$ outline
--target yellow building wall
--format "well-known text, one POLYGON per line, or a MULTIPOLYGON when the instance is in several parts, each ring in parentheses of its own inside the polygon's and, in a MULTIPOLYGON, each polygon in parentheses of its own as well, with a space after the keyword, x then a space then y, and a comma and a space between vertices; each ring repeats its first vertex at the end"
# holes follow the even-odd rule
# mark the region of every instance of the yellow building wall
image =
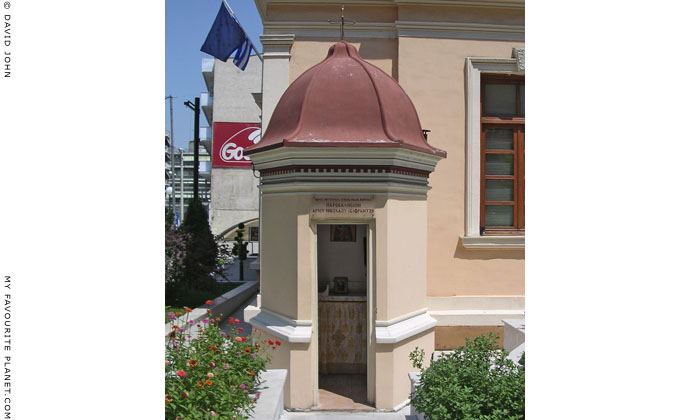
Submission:
MULTIPOLYGON (((357 48, 360 55, 363 59, 380 68, 388 74, 394 77, 394 72, 397 71, 397 39, 373 39, 359 40, 355 38, 351 39, 347 40, 357 48)), ((292 47, 291 52, 289 81, 291 83, 308 69, 324 60, 326 58, 329 48, 334 44, 335 40, 329 41, 296 40, 292 47)))
POLYGON ((447 39, 399 38, 399 82, 416 107, 423 128, 432 130, 428 137, 430 144, 447 152, 447 158, 440 161, 430 178, 431 190, 428 195, 428 257, 427 296, 439 296, 524 295, 524 250, 487 251, 483 250, 469 250, 463 247, 459 238, 465 234, 465 77, 464 73, 466 57, 493 57, 510 58, 514 47, 522 47, 524 43, 500 41, 482 41, 447 39))
MULTIPOLYGON (((469 250, 463 247, 460 239, 465 233, 465 65, 467 57, 490 57, 511 58, 513 47, 524 47, 524 42, 421 38, 404 37, 397 39, 352 39, 351 43, 358 48, 363 58, 395 77, 415 105, 423 128, 432 130, 429 136, 429 144, 448 152, 447 158, 441 160, 430 177, 431 189, 428 194, 427 241, 427 296, 509 296, 524 295, 524 250, 469 250)), ((305 71, 325 58, 332 41, 295 40, 291 51, 290 78, 291 83, 305 71)), ((504 21, 511 22, 516 19, 515 12, 505 11, 504 21)))

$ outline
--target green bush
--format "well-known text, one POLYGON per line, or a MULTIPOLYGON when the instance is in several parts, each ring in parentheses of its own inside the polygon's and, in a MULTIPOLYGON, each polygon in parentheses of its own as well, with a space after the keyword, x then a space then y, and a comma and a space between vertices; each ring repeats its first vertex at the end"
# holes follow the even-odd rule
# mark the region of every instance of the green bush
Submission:
MULTIPOLYGON (((223 332, 218 325, 220 318, 209 317, 198 324, 189 323, 186 316, 178 317, 172 311, 169 315, 175 324, 167 340, 165 367, 165 420, 228 419, 246 419, 260 395, 259 391, 253 395, 250 391, 257 385, 259 372, 264 371, 272 350, 281 342, 265 341, 258 336, 242 337, 236 333, 243 332, 241 328, 233 328, 230 334, 223 332), (195 339, 189 332, 193 330, 198 333, 195 339)), ((232 317, 228 320, 232 325, 240 322, 232 317)), ((187 312, 192 310, 188 308, 183 309, 187 312)))
POLYGON ((193 199, 189 204, 185 218, 181 226, 181 230, 189 235, 187 243, 187 250, 184 261, 184 287, 195 289, 210 290, 215 283, 215 279, 211 275, 216 269, 219 253, 218 246, 211 232, 208 220, 208 215, 201 201, 197 199, 193 199))
MULTIPOLYGON (((419 383, 411 397, 411 404, 429 420, 513 420, 524 419, 525 395, 525 370, 507 358, 508 354, 496 344, 497 335, 491 334, 487 337, 483 335, 472 340, 466 339, 466 345, 442 356, 437 360, 432 360, 429 367, 421 370, 419 383)), ((413 366, 420 367, 424 352, 416 349, 410 355, 413 366)))

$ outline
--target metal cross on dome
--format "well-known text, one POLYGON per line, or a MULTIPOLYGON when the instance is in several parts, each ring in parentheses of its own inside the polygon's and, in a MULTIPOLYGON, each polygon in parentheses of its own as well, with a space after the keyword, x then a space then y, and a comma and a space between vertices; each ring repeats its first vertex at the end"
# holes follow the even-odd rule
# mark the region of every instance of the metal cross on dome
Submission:
POLYGON ((344 5, 342 5, 341 8, 341 16, 339 21, 330 20, 329 18, 328 23, 331 24, 339 24, 340 26, 340 40, 344 40, 344 28, 345 24, 352 25, 356 24, 356 21, 347 19, 347 21, 344 17, 344 5))

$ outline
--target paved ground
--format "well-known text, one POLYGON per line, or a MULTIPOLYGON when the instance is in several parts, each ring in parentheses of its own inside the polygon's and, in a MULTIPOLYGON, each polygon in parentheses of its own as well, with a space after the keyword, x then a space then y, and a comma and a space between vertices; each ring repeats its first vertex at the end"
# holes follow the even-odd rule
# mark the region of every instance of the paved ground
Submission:
POLYGON ((301 419, 318 420, 334 420, 338 419, 357 420, 416 420, 416 417, 411 416, 409 406, 407 406, 398 412, 368 412, 364 413, 360 412, 291 412, 285 411, 279 420, 297 420, 301 419))
MULTIPOLYGON (((239 281, 239 267, 240 265, 239 260, 235 259, 233 263, 227 263, 224 273, 225 279, 219 276, 216 280, 220 282, 231 281, 239 281)), ((249 266, 251 263, 255 261, 255 257, 251 257, 243 262, 244 268, 244 281, 256 281, 256 270, 251 269, 249 266)))

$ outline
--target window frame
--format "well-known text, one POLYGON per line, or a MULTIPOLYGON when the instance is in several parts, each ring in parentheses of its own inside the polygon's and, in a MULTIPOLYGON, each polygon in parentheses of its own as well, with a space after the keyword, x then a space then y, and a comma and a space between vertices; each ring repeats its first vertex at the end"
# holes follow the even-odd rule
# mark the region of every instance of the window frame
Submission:
POLYGON ((524 48, 514 48, 512 58, 470 57, 466 58, 465 75, 465 97, 466 101, 465 112, 465 199, 464 207, 465 227, 464 235, 460 237, 463 247, 470 249, 524 249, 524 235, 480 235, 481 190, 481 77, 490 75, 507 76, 512 75, 525 77, 524 60, 524 48))
POLYGON ((524 194, 524 152, 525 130, 525 116, 520 116, 520 90, 516 88, 516 114, 511 117, 486 115, 485 106, 485 92, 487 84, 496 84, 524 86, 524 76, 487 74, 481 76, 481 118, 481 148, 480 157, 481 161, 480 208, 480 236, 502 235, 523 236, 525 231, 524 210, 525 199, 524 194), (486 181, 491 179, 509 179, 513 181, 513 201, 486 201, 486 181), (508 154, 513 155, 513 175, 488 175, 485 170, 486 154, 508 154), (486 226, 486 205, 513 205, 513 226, 486 226), (513 133, 513 144, 511 150, 486 150, 486 130, 493 128, 511 129, 513 133))

